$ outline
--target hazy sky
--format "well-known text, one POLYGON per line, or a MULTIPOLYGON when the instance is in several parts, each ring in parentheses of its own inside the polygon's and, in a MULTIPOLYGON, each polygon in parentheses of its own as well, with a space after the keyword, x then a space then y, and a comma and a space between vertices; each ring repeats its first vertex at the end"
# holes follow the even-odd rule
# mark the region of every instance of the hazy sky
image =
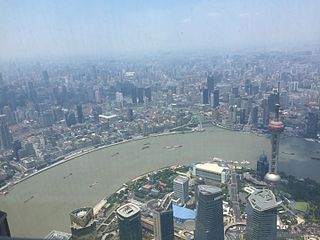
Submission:
POLYGON ((151 0, 140 1, 136 0, 86 0, 0 0, 0 56, 7 57, 61 56, 86 55, 104 55, 120 53, 186 50, 222 50, 262 49, 271 50, 278 48, 285 49, 293 46, 320 45, 320 0, 314 0, 240 0, 236 1, 226 0, 205 1, 199 0, 159 0, 155 1, 151 0))

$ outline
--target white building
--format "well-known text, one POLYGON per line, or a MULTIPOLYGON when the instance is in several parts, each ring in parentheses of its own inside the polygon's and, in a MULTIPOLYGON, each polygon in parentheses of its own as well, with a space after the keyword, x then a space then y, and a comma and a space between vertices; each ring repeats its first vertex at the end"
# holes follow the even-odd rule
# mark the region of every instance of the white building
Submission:
POLYGON ((189 178, 184 176, 180 176, 180 175, 174 179, 173 183, 174 197, 179 198, 183 204, 187 202, 188 198, 189 188, 189 178))
POLYGON ((213 162, 214 163, 208 162, 206 163, 199 163, 194 165, 193 168, 193 175, 200 177, 207 181, 212 182, 210 181, 225 183, 229 180, 230 174, 230 170, 228 166, 223 163, 219 163, 213 162))

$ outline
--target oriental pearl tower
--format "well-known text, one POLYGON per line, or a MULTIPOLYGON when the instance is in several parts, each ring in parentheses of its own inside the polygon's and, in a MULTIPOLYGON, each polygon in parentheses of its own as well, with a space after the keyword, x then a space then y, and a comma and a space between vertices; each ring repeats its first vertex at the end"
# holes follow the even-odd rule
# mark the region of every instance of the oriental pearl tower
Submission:
POLYGON ((276 102, 275 107, 275 119, 270 122, 268 127, 272 135, 271 138, 271 143, 272 151, 271 158, 269 164, 269 168, 268 172, 265 176, 265 181, 269 184, 274 187, 281 179, 279 174, 277 173, 277 169, 279 154, 279 149, 280 135, 283 131, 284 129, 284 125, 279 118, 280 103, 279 102, 280 82, 278 82, 278 89, 276 102))

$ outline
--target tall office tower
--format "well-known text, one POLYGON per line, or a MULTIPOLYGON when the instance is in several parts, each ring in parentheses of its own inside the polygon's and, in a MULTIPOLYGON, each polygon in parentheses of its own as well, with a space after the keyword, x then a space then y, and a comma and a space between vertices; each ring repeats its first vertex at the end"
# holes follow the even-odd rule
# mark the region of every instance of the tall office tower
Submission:
POLYGON ((13 139, 8 127, 7 123, 7 119, 6 115, 0 115, 0 149, 7 150, 10 148, 11 148, 13 139))
POLYGON ((267 127, 269 123, 269 114, 270 116, 269 111, 268 101, 267 99, 263 99, 262 101, 263 115, 263 127, 267 127))
POLYGON ((72 112, 67 111, 65 114, 65 121, 67 126, 70 127, 73 125, 75 125, 77 123, 75 114, 76 113, 72 112))
POLYGON ((94 219, 93 208, 91 207, 85 207, 74 210, 70 214, 72 239, 75 240, 96 240, 97 236, 96 222, 94 219))
POLYGON ((33 81, 32 83, 31 81, 27 83, 27 94, 28 98, 32 101, 36 101, 37 99, 37 93, 34 87, 33 81))
POLYGON ((239 123, 242 124, 246 124, 247 123, 246 118, 246 109, 242 108, 240 108, 239 115, 240 116, 239 119, 239 123))
POLYGON ((1 71, 0 74, 0 86, 1 88, 4 84, 4 82, 3 77, 1 71))
POLYGON ((189 178, 184 176, 180 176, 180 175, 176 177, 173 182, 173 187, 174 195, 176 198, 180 198, 180 199, 183 204, 187 202, 189 194, 189 178))
POLYGON ((247 226, 246 230, 247 234, 246 240, 277 240, 277 208, 279 204, 276 200, 276 198, 272 191, 267 189, 263 189, 261 190, 257 190, 250 195, 247 199, 247 209, 246 207, 247 215, 247 226))
POLYGON ((3 114, 6 115, 8 125, 11 125, 16 123, 14 112, 11 110, 10 106, 4 106, 3 109, 3 114))
POLYGON ((239 87, 233 87, 232 90, 232 95, 233 93, 235 97, 238 98, 239 96, 239 87))
POLYGON ((133 111, 133 109, 129 108, 127 111, 127 120, 130 122, 132 122, 134 118, 133 111))
POLYGON ((265 176, 268 171, 269 167, 269 163, 267 159, 267 155, 264 153, 262 154, 261 154, 257 162, 256 174, 256 178, 261 181, 262 180, 263 180, 265 176))
POLYGON ((318 137, 317 136, 318 130, 318 122, 319 116, 318 112, 314 111, 312 111, 308 113, 307 120, 306 133, 307 137, 314 138, 318 137))
POLYGON ((138 103, 142 104, 140 103, 144 103, 144 88, 143 87, 139 87, 138 89, 137 87, 137 91, 138 103))
POLYGON ((201 90, 201 103, 204 104, 208 104, 209 102, 209 92, 207 88, 205 88, 201 90))
POLYGON ((7 214, 4 212, 0 211, 0 237, 11 237, 9 226, 7 219, 7 214))
POLYGON ((219 90, 217 89, 215 90, 214 91, 214 98, 213 101, 214 99, 213 106, 214 108, 219 106, 219 90))
POLYGON ((132 88, 131 95, 132 99, 132 103, 135 104, 137 103, 137 89, 134 85, 132 88))
POLYGON ((148 102, 151 102, 152 98, 152 94, 151 87, 145 87, 144 92, 146 99, 147 97, 148 102))
POLYGON ((248 93, 246 94, 251 95, 252 91, 252 85, 250 80, 248 79, 246 79, 245 82, 245 93, 248 93))
POLYGON ((163 208, 158 208, 153 211, 154 226, 154 239, 157 240, 174 240, 174 228, 173 217, 173 213, 172 209, 168 210, 164 210, 163 208))
POLYGON ((78 123, 82 123, 84 122, 84 118, 83 109, 81 104, 80 104, 76 106, 77 115, 78 123))
POLYGON ((207 86, 206 86, 208 90, 209 94, 214 91, 214 76, 210 75, 207 77, 207 86))
POLYGON ((279 155, 279 149, 280 135, 281 133, 284 129, 284 125, 279 118, 279 114, 280 106, 279 99, 280 83, 278 83, 278 90, 275 107, 275 119, 270 122, 269 125, 269 129, 272 135, 271 140, 271 144, 272 150, 271 157, 269 165, 269 170, 265 177, 266 182, 267 182, 274 187, 275 184, 280 181, 281 178, 277 172, 277 168, 279 155))
POLYGON ((277 102, 277 97, 278 97, 276 93, 271 93, 268 97, 268 102, 269 112, 275 112, 275 107, 274 107, 277 102))
POLYGON ((214 186, 206 185, 198 185, 198 194, 197 213, 195 229, 195 240, 223 240, 224 238, 223 208, 222 202, 223 200, 223 194, 220 188, 214 186))
POLYGON ((49 84, 49 76, 47 71, 46 70, 42 72, 42 79, 45 84, 49 84))
POLYGON ((118 219, 119 231, 120 240, 142 240, 142 234, 141 217, 140 208, 133 204, 129 203, 127 204, 122 206, 117 209, 117 215, 118 219))
POLYGON ((251 124, 256 127, 258 124, 258 110, 259 110, 258 106, 254 106, 252 109, 251 114, 251 124))

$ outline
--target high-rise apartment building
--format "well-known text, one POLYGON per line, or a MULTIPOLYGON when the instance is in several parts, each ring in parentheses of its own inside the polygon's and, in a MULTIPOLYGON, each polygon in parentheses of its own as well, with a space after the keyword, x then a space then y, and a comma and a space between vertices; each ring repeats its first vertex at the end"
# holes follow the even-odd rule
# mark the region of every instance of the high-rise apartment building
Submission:
POLYGON ((189 178, 187 177, 182 176, 178 176, 174 179, 173 183, 173 187, 174 195, 175 197, 180 199, 183 204, 187 202, 188 198, 189 188, 189 178))

